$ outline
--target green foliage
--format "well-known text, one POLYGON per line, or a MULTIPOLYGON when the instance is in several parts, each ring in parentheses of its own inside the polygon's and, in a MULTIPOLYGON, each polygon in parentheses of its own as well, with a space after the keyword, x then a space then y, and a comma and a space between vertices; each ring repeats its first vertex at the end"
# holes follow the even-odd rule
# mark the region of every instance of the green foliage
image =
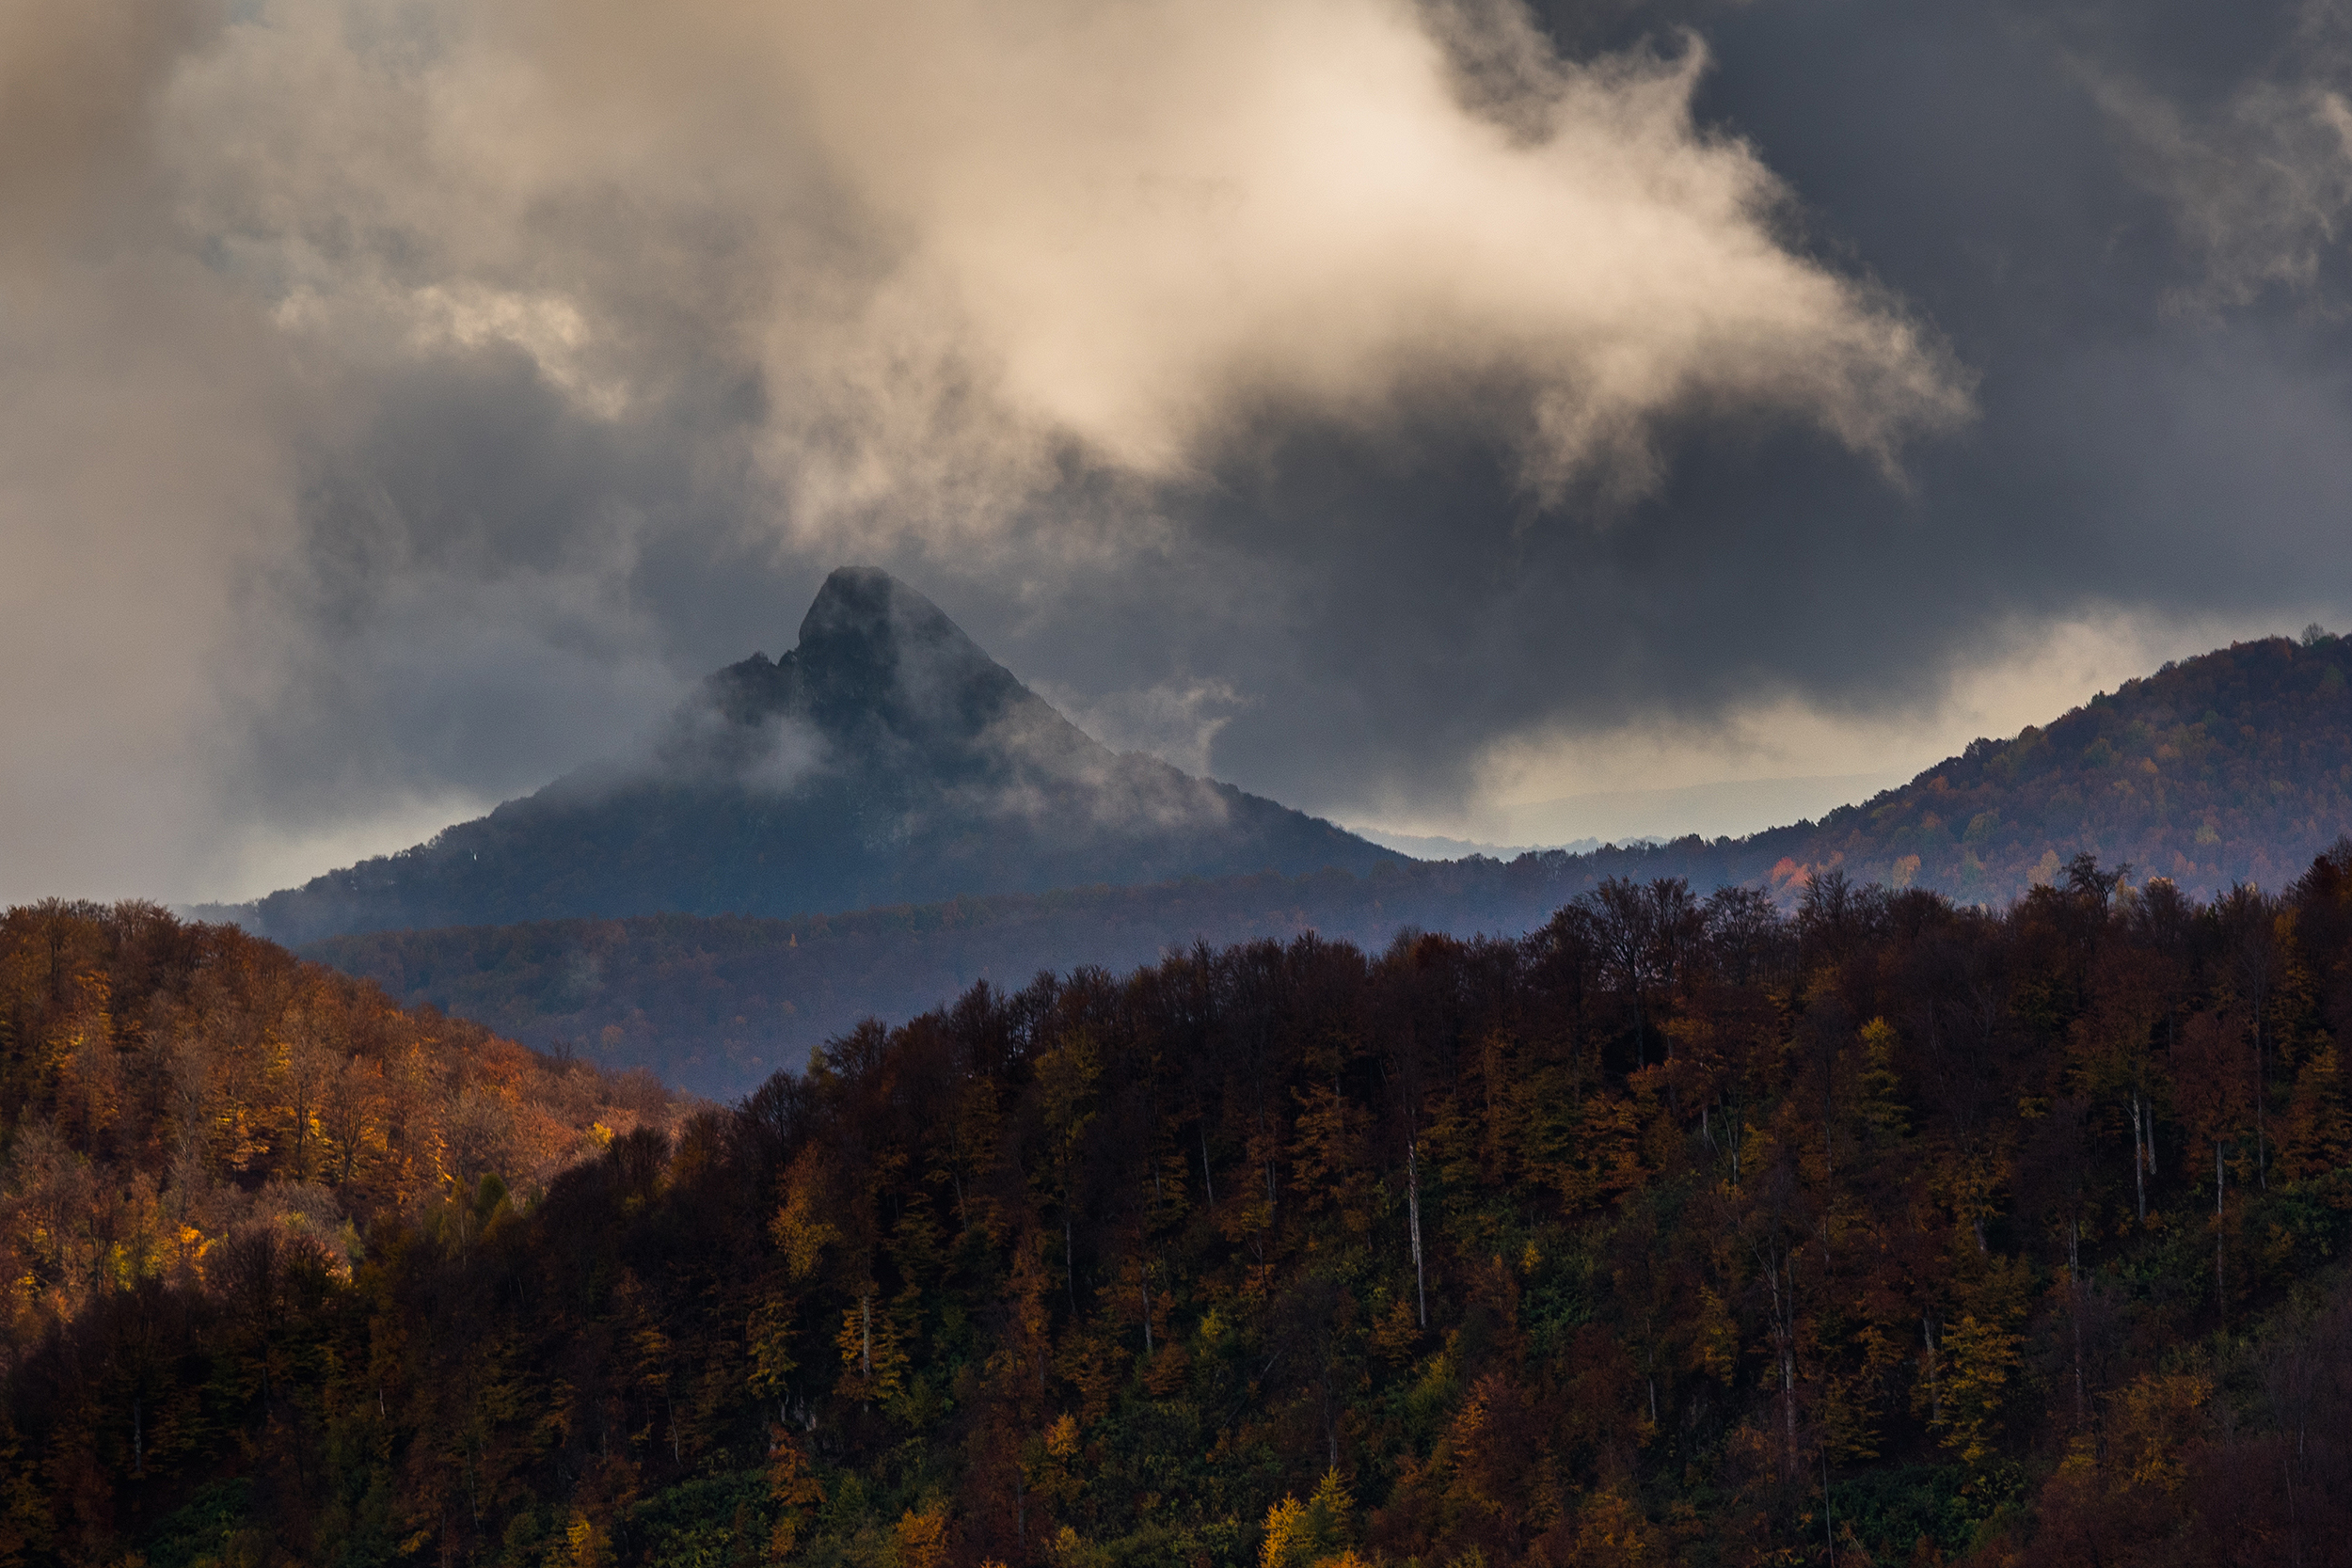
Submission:
POLYGON ((772 1527, 773 1505, 767 1473, 752 1470, 682 1482, 649 1498, 632 1509, 628 1532, 642 1544, 647 1568, 733 1568, 765 1561, 772 1527))
POLYGON ((141 1543, 141 1554, 151 1568, 198 1568, 199 1564, 219 1562, 229 1554, 233 1538, 249 1529, 254 1509, 253 1486, 246 1478, 235 1478, 201 1488, 183 1504, 155 1525, 141 1543))
POLYGON ((1830 1490, 1832 1522, 1861 1543, 1870 1544, 1881 1560, 1912 1559, 1923 1542, 1931 1552, 1958 1553, 1967 1545, 1986 1515, 1966 1492, 1966 1471, 1956 1466, 1920 1465, 1883 1469, 1834 1483, 1830 1490))

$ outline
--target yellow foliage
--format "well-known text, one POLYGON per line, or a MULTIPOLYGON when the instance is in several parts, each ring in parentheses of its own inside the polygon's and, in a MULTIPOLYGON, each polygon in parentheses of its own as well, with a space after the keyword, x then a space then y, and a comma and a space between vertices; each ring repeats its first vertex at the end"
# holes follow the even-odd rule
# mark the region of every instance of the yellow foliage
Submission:
POLYGON ((823 1486, 810 1471, 804 1454, 797 1443, 780 1428, 771 1428, 770 1497, 780 1505, 769 1545, 769 1560, 778 1561, 789 1556, 808 1511, 824 1500, 823 1486))
POLYGON ((1946 1362, 1942 1397, 1944 1444, 1973 1470, 1981 1468, 1993 1455, 2008 1383, 2018 1360, 2020 1338, 1998 1324, 1965 1316, 1946 1331, 1942 1347, 1946 1362))
POLYGON ((576 1511, 565 1531, 568 1562, 571 1568, 602 1568, 611 1559, 610 1543, 606 1532, 583 1513, 576 1511))
POLYGON ((1740 1345, 1740 1329, 1720 1294, 1710 1287, 1701 1287, 1694 1348, 1704 1370, 1727 1386, 1734 1375, 1740 1345))
POLYGON ((770 1397, 783 1390, 788 1374, 797 1367, 797 1359, 790 1354, 789 1343, 794 1325, 793 1304, 788 1300, 771 1298, 762 1300, 754 1309, 747 1325, 747 1346, 751 1367, 748 1383, 755 1393, 770 1397))
POLYGON ((1353 1510, 1352 1493, 1335 1466, 1327 1471, 1310 1503, 1310 1512, 1320 1528, 1336 1532, 1344 1531, 1349 1524, 1353 1510))
POLYGON ((1651 1528, 1640 1510, 1613 1488, 1593 1493, 1579 1513, 1577 1533, 1570 1561, 1581 1568, 1622 1568, 1655 1560, 1651 1528))
POLYGON ((2345 1103, 2339 1050, 2333 1038, 2323 1038, 2298 1071, 2290 1108, 2280 1132, 2278 1170, 2290 1180, 2317 1176, 2352 1164, 2352 1108, 2345 1103))
POLYGON ((1406 1358, 1419 1339, 1421 1332, 1413 1302, 1400 1294, 1392 1302, 1388 1311, 1377 1319, 1371 1331, 1371 1339, 1375 1349, 1383 1358, 1392 1362, 1400 1362, 1406 1358))
POLYGON ((771 1236, 784 1255, 788 1276, 798 1283, 814 1275, 824 1248, 841 1240, 839 1228, 819 1217, 824 1208, 822 1182, 812 1154, 803 1153, 787 1174, 785 1198, 770 1226, 771 1236))
POLYGON ((921 1513, 908 1510, 895 1527, 894 1535, 898 1568, 939 1568, 946 1554, 946 1513, 944 1507, 935 1506, 921 1513))
POLYGON ((1260 1557, 1261 1568, 1337 1568, 1337 1564, 1360 1562, 1345 1544, 1353 1514, 1353 1496, 1335 1467, 1327 1472, 1310 1500, 1303 1505, 1293 1496, 1287 1496, 1268 1510, 1260 1557))
POLYGON ((1908 1117, 1899 1098, 1899 1078, 1893 1067, 1899 1037, 1894 1026, 1882 1017, 1873 1019, 1859 1031, 1866 1062, 1861 1077, 1859 1111, 1865 1122, 1883 1142, 1894 1142, 1908 1132, 1908 1117))
POLYGON ((1304 1524, 1305 1509, 1294 1496, 1287 1496, 1270 1508, 1264 1522, 1260 1559, 1261 1568, 1305 1568, 1309 1560, 1304 1524))
POLYGON ((2194 1433, 2197 1415, 2212 1395, 2212 1383, 2200 1373, 2143 1375, 2116 1396, 2114 1427, 2118 1449, 2130 1485, 2153 1487, 2169 1494, 2178 1489, 2185 1476, 2181 1453, 2194 1433))

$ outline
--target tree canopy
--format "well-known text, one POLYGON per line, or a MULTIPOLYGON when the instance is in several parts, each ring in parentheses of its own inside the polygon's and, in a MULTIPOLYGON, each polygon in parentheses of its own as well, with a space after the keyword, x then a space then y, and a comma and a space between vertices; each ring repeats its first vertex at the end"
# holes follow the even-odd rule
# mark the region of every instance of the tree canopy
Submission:
MULTIPOLYGON (((1122 976, 1083 969, 1008 991, 983 986, 902 1026, 853 1028, 733 1107, 636 1129, 521 1199, 506 1173, 378 1208, 346 1273, 303 1248, 250 1248, 216 1274, 133 1269, 13 1348, 0 1449, 0 1555, 24 1561, 619 1563, 1401 1564, 1724 1562, 2326 1563, 2352 1548, 2352 1296, 2339 1255, 2352 1233, 2352 1138, 2338 1045, 2352 1016, 2352 843, 2275 895, 2242 886, 2205 901, 2082 857, 2001 911, 1816 874, 1790 913, 1758 891, 1613 881, 1515 942, 1406 935, 1376 955, 1311 936, 1179 954, 1122 976)), ((65 1095, 42 1109, 72 1139, 65 1095)))

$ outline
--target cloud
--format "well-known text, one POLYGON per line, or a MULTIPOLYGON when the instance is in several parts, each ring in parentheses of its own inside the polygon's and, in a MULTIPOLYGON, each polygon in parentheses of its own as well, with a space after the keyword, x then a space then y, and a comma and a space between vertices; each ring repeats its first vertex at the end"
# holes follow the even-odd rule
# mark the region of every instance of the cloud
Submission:
POLYGON ((237 569, 284 545, 293 525, 294 466, 282 432, 293 403, 265 349, 256 314, 193 259, 164 243, 150 160, 156 101, 182 53, 205 35, 204 6, 9 7, 0 17, 0 649, 7 673, 8 762, 0 768, 0 879, 10 896, 62 891, 135 892, 149 867, 178 863, 216 827, 208 800, 182 786, 217 740, 224 706, 219 682, 238 610, 237 569))
POLYGON ((1689 105, 1707 55, 1696 37, 1580 63, 1561 59, 1513 8, 1421 13, 1393 0, 1141 0, 1111 8, 1060 0, 900 0, 855 8, 720 4, 373 8, 274 0, 183 71, 169 93, 184 220, 277 301, 279 325, 321 343, 511 345, 596 413, 611 418, 713 359, 759 377, 770 404, 756 445, 800 527, 988 531, 1077 463, 1152 480, 1200 474, 1273 413, 1384 423, 1430 390, 1486 392, 1540 488, 1598 470, 1621 488, 1655 479, 1654 423, 1697 405, 1772 410, 1892 464, 1905 438, 1965 416, 1964 378, 1921 326, 1883 295, 1790 249, 1781 232, 1788 194, 1749 145, 1696 127, 1689 105))
POLYGON ((2201 262, 2200 275, 2180 290, 2181 305, 2201 311, 2244 307, 2271 288, 2308 297, 2322 283, 2324 265, 2341 246, 2352 202, 2352 22, 2331 0, 2307 0, 2277 57, 2218 94, 2183 100, 2120 70, 2088 59, 2077 66, 2126 147, 2132 172, 2167 201, 2187 249, 2201 262))
POLYGON ((1797 692, 1754 699, 1699 723, 1654 717, 1612 728, 1521 732, 1483 751, 1472 814, 1437 823, 1523 842, 1599 835, 1746 832, 1811 816, 1903 782, 1954 754, 1978 735, 2007 738, 2174 659, 2283 629, 2275 622, 2201 616, 2166 619, 2111 612, 2075 619, 2019 621, 1948 672, 1938 689, 1900 706, 1828 705, 1797 692))
POLYGON ((1041 555, 1184 547, 1166 498, 1215 490, 1300 420, 1393 431, 1434 402, 1483 409, 1526 492, 1655 487, 1667 426, 1715 410, 1813 428, 1880 464, 1965 415, 1965 376, 1893 298, 1790 243, 1788 193, 1749 143, 1698 126, 1690 106, 1708 57, 1695 37, 1572 62, 1510 6, 1416 10, 1395 0, 742 6, 257 0, 231 8, 34 4, 0 22, 0 184, 8 204, 4 518, 19 584, 4 652, 56 699, 16 698, 9 800, 24 816, 94 820, 9 866, 8 896, 72 881, 108 892, 236 878, 236 844, 331 834, 373 812, 403 822, 419 800, 522 789, 645 725, 716 649, 695 602, 804 579, 838 550, 953 551, 964 571, 1025 573, 1041 555), (63 799, 96 784, 111 811, 72 813, 63 799))
POLYGON ((1775 408, 1883 456, 1916 429, 1949 424, 1964 408, 1952 369, 1911 322, 1857 285, 1789 252, 1773 227, 1785 193, 1750 147, 1696 129, 1689 103, 1706 51, 1692 38, 1671 58, 1641 51, 1583 65, 1537 57, 1488 115, 1463 104, 1443 46, 1407 8, 1356 0, 1102 7, 1046 0, 982 8, 949 0, 784 12, 770 41, 832 166, 899 245, 829 376, 885 403, 897 386, 871 356, 885 351, 925 416, 968 387, 1018 429, 1134 474, 1191 472, 1270 408, 1384 424, 1403 399, 1432 387, 1498 388, 1531 476, 1552 483, 1596 465, 1648 477, 1650 421, 1707 401, 1775 408))
POLYGON ((2340 619, 2352 594, 2322 535, 2352 498, 2342 333, 2324 317, 2344 198, 2328 160, 2332 63, 2291 64, 2311 12, 2265 2, 2210 16, 2083 0, 1970 8, 1424 0, 890 0, 866 7, 600 0, 262 0, 138 7, 35 0, 0 21, 0 653, 11 673, 1 808, 0 891, 251 895, 304 854, 398 847, 424 813, 513 795, 641 737, 707 670, 786 642, 823 572, 850 559, 890 566, 1105 736, 1312 808, 1435 822, 1580 785, 1594 752, 1729 757, 1776 712, 1927 712, 1966 670, 2001 669, 2018 632, 2112 613, 2161 630, 2196 615, 2340 619), (2243 214, 2226 204, 2266 158, 2291 168, 2243 214), (2101 81, 2164 106, 2131 132, 2101 81))
POLYGON ((1052 683, 1038 683, 1033 688, 1081 729, 1116 752, 1146 752, 1193 774, 1208 773, 1216 736, 1248 703, 1225 679, 1165 680, 1138 689, 1094 693, 1052 683))

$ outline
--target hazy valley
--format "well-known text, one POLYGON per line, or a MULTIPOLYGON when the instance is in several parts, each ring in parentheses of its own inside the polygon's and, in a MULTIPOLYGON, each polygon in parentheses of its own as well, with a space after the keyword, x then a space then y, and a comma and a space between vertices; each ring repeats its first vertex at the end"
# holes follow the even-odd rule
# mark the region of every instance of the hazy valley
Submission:
MULTIPOLYGON (((1963 903, 2004 907, 2082 852, 2209 899, 2239 882, 2280 888, 2352 825, 2352 709, 2340 639, 2246 643, 2180 663, 2006 741, 1980 741, 1905 785, 1806 822, 1752 835, 1432 863, 1393 856, 1263 801, 1248 808, 1290 835, 1279 843, 1221 822, 1179 839, 1196 869, 1184 881, 1159 881, 1171 849, 1154 816, 1130 836, 1095 794, 1075 809, 1078 847, 1064 860, 1095 873, 1052 892, 1008 889, 1020 879, 977 851, 944 855, 894 826, 920 870, 875 873, 895 884, 918 876, 949 899, 871 908, 824 904, 842 885, 791 859, 671 826, 691 799, 646 789, 602 805, 607 834, 700 864, 733 857, 732 877, 754 879, 740 913, 704 917, 667 860, 640 876, 616 859, 593 893, 564 879, 512 885, 545 865, 517 839, 479 863, 467 846, 499 819, 453 831, 434 845, 262 902, 262 928, 351 887, 349 910, 398 908, 408 878, 439 887, 448 868, 510 885, 509 896, 558 917, 527 924, 389 931, 318 941, 304 950, 414 1004, 433 1004, 545 1048, 559 1042, 613 1069, 643 1065, 698 1093, 736 1096, 868 1015, 902 1022, 985 980, 1003 990, 1083 964, 1122 971, 1175 951, 1313 932, 1377 952, 1401 929, 1516 938, 1609 878, 1680 879, 1695 892, 1751 885, 1791 907, 1815 874, 1938 891, 1963 903), (753 909, 813 905, 797 920, 751 918, 753 909), (1264 867, 1216 875, 1261 853, 1264 867)), ((885 744, 917 781, 950 773, 959 755, 921 731, 892 730, 885 744)), ((830 782, 779 793, 768 811, 786 818, 830 810, 830 782)), ((1005 838, 984 822, 937 828, 914 806, 899 816, 1001 852, 1005 838)), ((711 807, 713 821, 738 832, 738 796, 711 807)), ((362 927, 391 923, 383 913, 348 917, 362 927)))

